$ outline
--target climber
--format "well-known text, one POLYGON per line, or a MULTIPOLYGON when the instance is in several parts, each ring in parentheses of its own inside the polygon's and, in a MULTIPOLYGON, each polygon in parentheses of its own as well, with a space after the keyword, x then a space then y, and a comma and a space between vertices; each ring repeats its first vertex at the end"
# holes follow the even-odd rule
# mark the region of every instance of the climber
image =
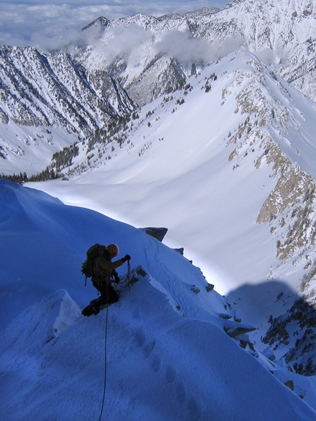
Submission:
POLYGON ((128 261, 132 258, 128 255, 114 262, 110 261, 117 256, 119 252, 117 245, 113 244, 109 244, 107 247, 99 246, 99 251, 98 255, 93 262, 93 272, 91 281, 94 287, 100 292, 101 296, 91 302, 82 312, 83 315, 88 316, 92 314, 98 314, 100 310, 100 307, 106 304, 111 304, 117 302, 119 298, 118 294, 111 284, 112 282, 117 283, 119 282, 119 278, 115 269, 123 265, 127 261, 128 261))

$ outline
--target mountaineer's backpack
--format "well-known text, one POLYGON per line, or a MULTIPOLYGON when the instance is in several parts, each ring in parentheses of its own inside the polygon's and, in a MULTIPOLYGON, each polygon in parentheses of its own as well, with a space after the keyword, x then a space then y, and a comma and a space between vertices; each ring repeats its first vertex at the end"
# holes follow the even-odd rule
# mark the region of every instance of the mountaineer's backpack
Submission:
POLYGON ((85 287, 86 285, 86 279, 93 276, 93 268, 95 259, 102 255, 104 255, 103 254, 105 250, 105 246, 100 244, 96 243, 87 250, 86 254, 87 258, 82 265, 81 271, 85 276, 85 287))

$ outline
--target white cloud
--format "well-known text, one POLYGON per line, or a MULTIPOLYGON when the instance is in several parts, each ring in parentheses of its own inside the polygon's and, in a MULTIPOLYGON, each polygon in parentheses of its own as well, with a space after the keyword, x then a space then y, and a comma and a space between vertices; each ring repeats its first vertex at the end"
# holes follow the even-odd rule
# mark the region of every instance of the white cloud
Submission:
POLYGON ((81 41, 94 47, 91 53, 90 60, 95 68, 96 62, 101 68, 112 63, 118 58, 123 59, 130 67, 136 67, 141 63, 148 62, 156 56, 161 54, 173 57, 183 64, 207 64, 236 50, 242 45, 242 40, 234 39, 230 39, 222 41, 209 42, 204 39, 197 39, 192 37, 189 31, 172 30, 163 34, 157 34, 143 28, 135 24, 131 24, 125 27, 117 26, 108 28, 103 38, 99 39, 99 28, 96 26, 83 33, 81 41))
POLYGON ((166 34, 161 41, 156 44, 155 47, 157 51, 171 56, 183 63, 195 62, 196 63, 210 63, 216 59, 226 55, 237 49, 241 44, 243 40, 234 40, 230 39, 223 42, 208 42, 204 39, 196 39, 191 37, 189 32, 173 31, 166 34))
POLYGON ((100 16, 104 16, 110 19, 115 19, 124 16, 141 13, 156 16, 176 12, 183 13, 209 5, 222 7, 228 2, 224 0, 174 1, 160 0, 151 3, 144 0, 133 1, 127 0, 110 0, 105 4, 101 2, 92 3, 87 0, 71 0, 65 3, 61 0, 56 0, 52 2, 48 0, 13 0, 9 2, 0 2, 0 44, 5 44, 23 46, 31 45, 42 49, 58 47, 61 43, 78 34, 82 28, 100 16))
POLYGON ((84 38, 81 40, 94 47, 90 57, 94 64, 93 63, 94 68, 97 62, 102 68, 105 65, 112 64, 118 56, 123 58, 128 64, 135 65, 142 56, 146 55, 143 50, 147 46, 151 44, 153 35, 151 31, 143 29, 135 24, 132 24, 124 28, 120 26, 107 29, 106 37, 99 39, 98 36, 98 28, 94 30, 90 28, 88 32, 83 34, 84 38))
POLYGON ((19 5, 18 9, 12 4, 6 6, 2 4, 0 11, 0 43, 13 45, 24 46, 31 45, 42 49, 54 47, 54 43, 58 45, 62 40, 77 33, 86 22, 87 14, 83 17, 80 9, 73 10, 67 5, 36 5, 32 6, 24 5, 19 5))

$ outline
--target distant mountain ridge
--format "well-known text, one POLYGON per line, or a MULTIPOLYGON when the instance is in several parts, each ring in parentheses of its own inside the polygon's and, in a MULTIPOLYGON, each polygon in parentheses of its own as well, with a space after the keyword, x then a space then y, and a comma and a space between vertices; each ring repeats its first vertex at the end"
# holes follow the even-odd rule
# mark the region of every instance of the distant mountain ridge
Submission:
POLYGON ((314 21, 316 16, 316 0, 293 1, 281 0, 276 6, 273 2, 245 0, 231 3, 224 9, 205 8, 182 15, 174 14, 157 18, 140 14, 114 20, 101 17, 83 28, 85 40, 79 48, 75 41, 64 51, 40 53, 34 48, 23 48, 2 46, 0 50, 0 119, 4 124, 10 121, 29 126, 62 126, 68 131, 87 135, 113 121, 120 115, 126 114, 158 97, 176 86, 179 82, 224 54, 242 45, 266 61, 270 62, 273 69, 311 99, 316 101, 316 85, 315 68, 316 58, 314 21), (121 41, 126 34, 125 44, 121 41))
MULTIPOLYGON (((109 73, 114 74, 122 80, 124 86, 134 99, 142 105, 151 99, 143 97, 139 99, 134 93, 145 89, 149 70, 157 69, 160 61, 164 73, 169 73, 169 81, 163 80, 166 86, 168 82, 172 84, 172 77, 178 72, 178 77, 184 77, 192 72, 192 65, 197 66, 207 64, 207 59, 212 60, 222 55, 228 47, 227 42, 232 43, 230 49, 242 45, 272 65, 273 69, 314 101, 316 100, 315 67, 316 54, 315 49, 316 40, 314 26, 316 14, 316 5, 315 0, 293 1, 282 0, 276 4, 272 1, 259 1, 246 0, 230 3, 223 11, 202 9, 195 12, 182 15, 169 15, 158 18, 141 15, 132 16, 111 21, 104 18, 100 18, 90 25, 89 29, 96 25, 101 25, 99 39, 105 47, 109 41, 113 42, 121 32, 122 28, 126 29, 134 25, 140 28, 146 32, 150 31, 155 39, 148 41, 148 47, 141 58, 144 62, 143 66, 137 63, 138 69, 127 64, 124 60, 124 55, 118 54, 115 61, 108 65, 109 73), (167 54, 156 50, 151 51, 151 47, 160 40, 162 36, 177 31, 188 36, 192 40, 207 40, 210 44, 215 43, 214 50, 208 57, 201 52, 200 58, 197 54, 188 62, 184 62, 170 53, 175 50, 170 48, 167 54), (166 57, 177 60, 177 67, 173 69, 174 61, 165 62, 166 57), (136 75, 133 79, 127 76, 128 72, 136 75)), ((89 66, 89 57, 96 57, 94 48, 90 48, 81 52, 77 57, 79 61, 89 66)), ((153 88, 162 85, 158 70, 158 81, 153 81, 154 85, 151 89, 153 94, 151 100, 155 98, 163 92, 153 88)), ((175 43, 183 40, 173 38, 175 43)))
POLYGON ((85 135, 112 120, 120 114, 130 112, 134 107, 133 103, 125 92, 113 78, 101 72, 88 75, 85 69, 79 64, 74 62, 68 54, 61 52, 51 53, 39 53, 34 47, 22 48, 17 47, 1 46, 0 50, 1 78, 1 101, 0 116, 3 123, 13 122, 26 126, 62 126, 69 132, 75 132, 85 135))

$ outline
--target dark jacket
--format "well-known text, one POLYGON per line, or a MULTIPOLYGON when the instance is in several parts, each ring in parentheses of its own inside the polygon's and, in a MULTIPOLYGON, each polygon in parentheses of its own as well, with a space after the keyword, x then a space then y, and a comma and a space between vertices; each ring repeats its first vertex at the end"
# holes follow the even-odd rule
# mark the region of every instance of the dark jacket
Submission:
POLYGON ((95 285, 104 282, 109 283, 113 282, 113 278, 116 274, 115 269, 123 265, 124 262, 120 259, 114 262, 111 261, 111 257, 106 249, 102 256, 98 257, 94 262, 93 274, 92 281, 95 285))
POLYGON ((93 286, 101 293, 101 297, 93 301, 95 305, 100 306, 107 303, 112 303, 117 302, 119 298, 118 293, 114 289, 111 284, 111 282, 119 282, 119 280, 115 269, 119 267, 124 263, 121 259, 111 263, 111 257, 106 249, 102 256, 97 258, 94 263, 93 275, 92 280, 93 286))

